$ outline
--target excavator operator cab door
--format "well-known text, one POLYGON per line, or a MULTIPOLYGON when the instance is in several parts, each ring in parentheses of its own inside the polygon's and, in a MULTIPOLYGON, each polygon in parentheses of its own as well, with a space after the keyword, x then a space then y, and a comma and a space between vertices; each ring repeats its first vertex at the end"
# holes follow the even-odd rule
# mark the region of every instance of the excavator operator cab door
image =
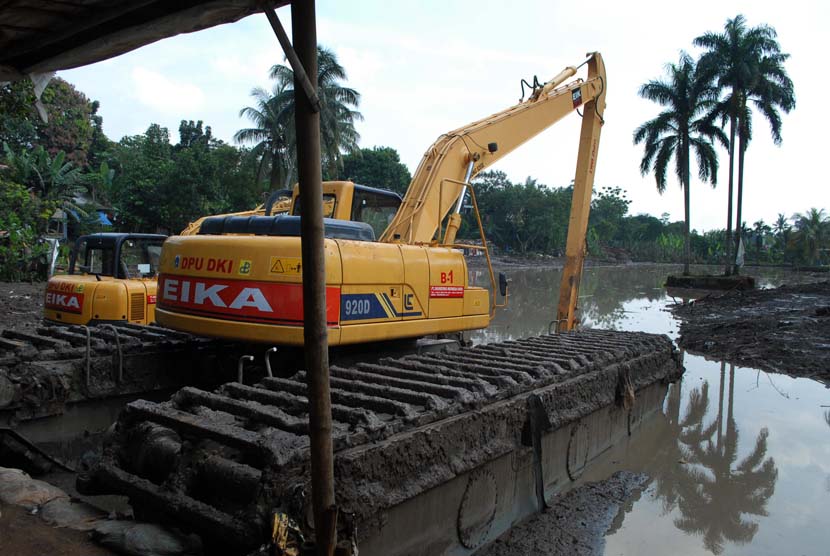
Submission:
POLYGON ((86 236, 79 238, 71 258, 69 270, 69 274, 85 273, 100 276, 114 276, 115 272, 116 248, 116 242, 111 238, 104 238, 93 236, 86 236))
POLYGON ((372 226, 376 237, 380 237, 386 229, 396 214, 402 202, 401 196, 393 192, 359 185, 355 185, 354 189, 351 212, 351 220, 366 223, 372 226))

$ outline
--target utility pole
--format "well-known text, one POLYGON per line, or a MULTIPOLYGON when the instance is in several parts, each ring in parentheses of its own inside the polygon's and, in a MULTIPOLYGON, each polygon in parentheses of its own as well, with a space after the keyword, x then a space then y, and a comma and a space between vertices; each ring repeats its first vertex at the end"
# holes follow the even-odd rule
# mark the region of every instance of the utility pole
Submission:
POLYGON ((293 0, 291 6, 293 40, 297 58, 309 83, 304 82, 302 72, 294 71, 295 119, 297 146, 299 187, 302 200, 301 236, 304 318, 304 350, 309 393, 309 420, 312 493, 318 556, 332 556, 336 545, 336 526, 337 514, 334 495, 332 427, 326 310, 326 290, 319 106, 315 106, 306 90, 308 83, 316 94, 318 71, 315 0, 293 0))

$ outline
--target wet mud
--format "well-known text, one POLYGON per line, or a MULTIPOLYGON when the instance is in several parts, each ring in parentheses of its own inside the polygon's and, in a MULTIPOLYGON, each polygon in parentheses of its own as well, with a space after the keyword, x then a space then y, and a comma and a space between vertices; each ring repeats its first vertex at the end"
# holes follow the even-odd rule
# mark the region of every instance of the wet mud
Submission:
POLYGON ((2 316, 2 328, 23 331, 34 330, 41 323, 43 308, 43 299, 46 282, 17 282, 13 283, 5 282, 0 282, 0 316, 2 316))
POLYGON ((607 532, 617 526, 620 514, 624 514, 629 501, 638 496, 650 479, 645 474, 620 471, 605 480, 584 484, 553 500, 547 510, 516 526, 485 549, 477 553, 477 556, 514 556, 520 554, 544 556, 590 556, 603 554, 605 545, 604 538, 607 532))
POLYGON ((95 544, 84 532, 53 527, 45 522, 38 516, 22 508, 9 505, 0 504, 0 554, 19 556, 113 556, 117 553, 95 544))
POLYGON ((818 380, 830 385, 830 281, 745 292, 736 291, 712 295, 674 307, 674 314, 682 320, 678 342, 683 349, 738 365, 818 380))

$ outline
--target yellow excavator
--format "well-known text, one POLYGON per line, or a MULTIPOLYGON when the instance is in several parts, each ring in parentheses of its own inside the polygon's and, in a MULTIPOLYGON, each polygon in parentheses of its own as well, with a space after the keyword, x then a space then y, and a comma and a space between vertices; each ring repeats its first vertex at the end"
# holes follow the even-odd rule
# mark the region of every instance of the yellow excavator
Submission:
MULTIPOLYGON (((563 117, 581 109, 582 124, 566 252, 566 260, 556 321, 560 331, 574 327, 577 295, 585 249, 585 239, 606 91, 605 68, 600 54, 592 53, 582 65, 588 65, 587 78, 572 79, 579 67, 568 67, 546 83, 535 82, 528 100, 441 136, 426 152, 403 199, 389 192, 348 182, 324 182, 325 262, 329 345, 341 345, 456 332, 487 327, 497 307, 496 290, 506 298, 507 280, 495 278, 471 180, 474 176, 563 117), (456 237, 465 200, 469 193, 488 265, 493 298, 487 289, 469 284, 466 262, 456 237)), ((196 235, 171 237, 163 244, 156 320, 164 326, 205 336, 299 347, 303 343, 302 264, 300 245, 301 195, 295 186, 290 213, 276 216, 227 216, 204 219, 196 235)))
POLYGON ((79 237, 71 256, 68 274, 54 276, 48 281, 44 301, 44 317, 49 321, 67 324, 91 324, 111 322, 128 322, 138 324, 149 324, 155 320, 156 290, 156 276, 165 235, 120 233, 100 233, 79 237))
MULTIPOLYGON (((146 325, 155 322, 155 313, 158 266, 162 245, 167 236, 151 234, 113 233, 101 233, 82 236, 77 240, 71 256, 68 274, 54 276, 48 281, 44 301, 44 318, 51 322, 82 325, 112 322, 127 322, 146 325)), ((281 214, 291 209, 292 190, 279 190, 272 193, 266 202, 252 210, 230 214, 236 216, 256 215, 260 216, 281 214)), ((198 233, 205 216, 188 225, 180 234, 187 235, 198 233)))

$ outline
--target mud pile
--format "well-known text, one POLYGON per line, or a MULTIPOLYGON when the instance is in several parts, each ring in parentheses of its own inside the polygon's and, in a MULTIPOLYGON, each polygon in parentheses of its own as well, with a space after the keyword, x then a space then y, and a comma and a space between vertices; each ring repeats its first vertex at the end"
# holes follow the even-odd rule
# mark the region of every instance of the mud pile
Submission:
POLYGON ((674 309, 675 314, 682 319, 679 341, 680 346, 690 351, 732 363, 795 376, 810 377, 830 384, 830 281, 816 283, 781 287, 773 289, 744 292, 736 291, 701 299, 674 309))

